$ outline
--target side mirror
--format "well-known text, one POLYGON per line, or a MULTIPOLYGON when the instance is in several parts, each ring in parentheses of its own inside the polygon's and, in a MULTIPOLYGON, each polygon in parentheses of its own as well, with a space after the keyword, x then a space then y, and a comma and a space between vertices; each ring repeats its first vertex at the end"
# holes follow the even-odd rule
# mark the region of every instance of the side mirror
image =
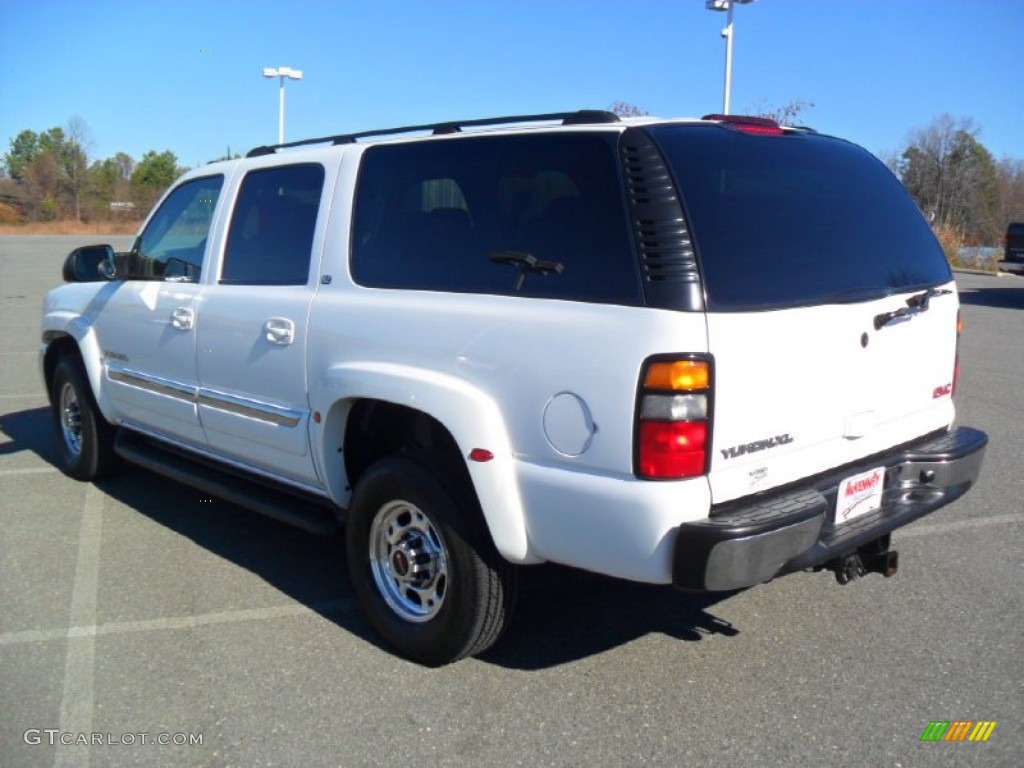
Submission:
POLYGON ((67 282, 88 282, 105 281, 114 279, 116 272, 114 261, 114 248, 109 245, 91 245, 77 248, 70 253, 66 259, 63 268, 63 279, 67 282))

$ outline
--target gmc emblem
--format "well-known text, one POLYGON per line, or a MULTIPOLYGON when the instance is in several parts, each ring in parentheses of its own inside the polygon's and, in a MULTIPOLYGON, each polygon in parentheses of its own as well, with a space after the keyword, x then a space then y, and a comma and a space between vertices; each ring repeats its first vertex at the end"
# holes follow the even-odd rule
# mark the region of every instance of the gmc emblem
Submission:
POLYGON ((936 387, 933 391, 933 399, 937 399, 952 394, 952 383, 947 384, 942 386, 936 387))

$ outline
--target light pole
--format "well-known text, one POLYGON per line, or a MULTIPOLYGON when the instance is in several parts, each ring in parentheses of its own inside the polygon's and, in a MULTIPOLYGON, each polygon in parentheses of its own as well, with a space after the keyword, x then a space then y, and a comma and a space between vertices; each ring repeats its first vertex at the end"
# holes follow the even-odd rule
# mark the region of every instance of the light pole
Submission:
POLYGON ((263 68, 262 73, 264 77, 269 78, 278 77, 280 82, 279 93, 279 120, 278 143, 284 144, 285 94, 284 82, 286 78, 296 80, 302 79, 302 71, 293 69, 289 67, 279 67, 277 68, 263 68))
POLYGON ((732 66, 733 36, 733 5, 738 4, 749 4, 755 0, 706 0, 706 9, 714 11, 727 11, 727 26, 721 31, 721 35, 726 39, 726 53, 725 78, 723 104, 723 114, 728 115, 730 111, 730 101, 732 66))

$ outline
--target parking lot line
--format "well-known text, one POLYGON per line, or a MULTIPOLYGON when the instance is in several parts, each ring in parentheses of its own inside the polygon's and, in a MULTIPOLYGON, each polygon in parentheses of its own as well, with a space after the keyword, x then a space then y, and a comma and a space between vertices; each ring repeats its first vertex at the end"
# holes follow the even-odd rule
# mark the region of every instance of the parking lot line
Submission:
MULTIPOLYGON (((106 496, 95 486, 89 483, 85 493, 69 619, 71 626, 96 624, 97 601, 103 510, 106 496)), ((95 635, 68 638, 64 675, 64 684, 60 710, 59 725, 61 732, 88 733, 92 731, 94 702, 95 635)), ((57 747, 54 766, 88 765, 89 759, 88 745, 60 743, 57 747)))
POLYGON ((45 467, 34 467, 18 469, 0 470, 0 477, 10 477, 24 475, 58 473, 60 471, 54 467, 49 466, 45 467))
POLYGON ((74 625, 69 629, 29 630, 0 634, 0 646, 49 641, 66 638, 92 638, 123 633, 183 629, 209 625, 337 613, 356 609, 355 598, 324 601, 307 605, 297 603, 259 608, 214 612, 189 616, 167 617, 147 620, 112 622, 102 624, 74 625))

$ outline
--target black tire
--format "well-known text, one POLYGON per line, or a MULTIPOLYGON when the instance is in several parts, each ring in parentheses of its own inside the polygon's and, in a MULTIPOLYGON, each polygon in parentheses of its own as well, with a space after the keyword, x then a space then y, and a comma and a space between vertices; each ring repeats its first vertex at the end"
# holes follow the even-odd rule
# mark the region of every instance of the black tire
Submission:
POLYGON ((346 546, 349 568, 357 599, 377 632, 403 656, 427 666, 440 666, 482 652, 498 641, 510 618, 516 597, 516 571, 494 548, 475 505, 418 462, 408 458, 394 457, 378 461, 359 479, 346 523, 346 546))
POLYGON ((65 355, 57 363, 51 385, 51 407, 60 468, 68 475, 81 481, 91 481, 109 474, 115 466, 115 455, 113 447, 115 428, 104 419, 97 406, 80 360, 75 356, 65 355))

